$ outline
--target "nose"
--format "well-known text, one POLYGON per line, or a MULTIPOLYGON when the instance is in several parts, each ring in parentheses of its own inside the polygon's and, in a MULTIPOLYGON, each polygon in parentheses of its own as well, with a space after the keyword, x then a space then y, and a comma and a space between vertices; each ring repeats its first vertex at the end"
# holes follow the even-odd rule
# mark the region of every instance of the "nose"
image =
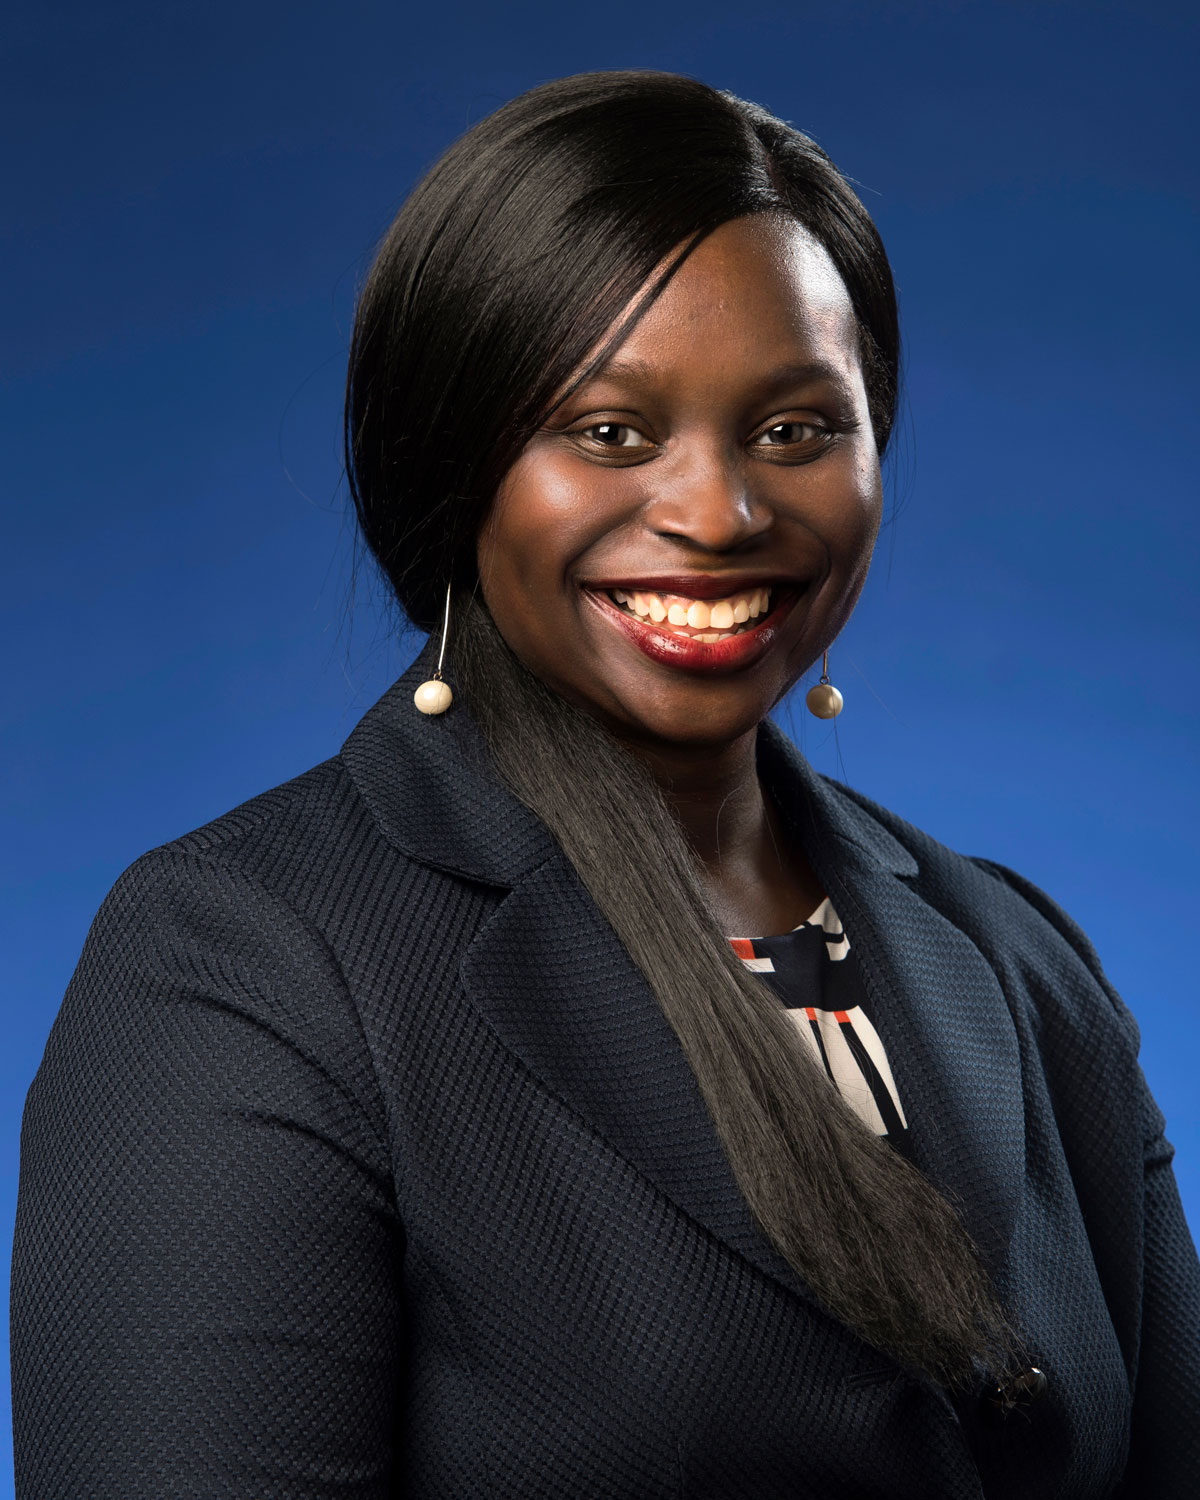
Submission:
POLYGON ((736 457, 696 454, 668 475, 660 471, 655 477, 655 493, 646 508, 645 521, 655 533, 685 545, 689 550, 718 554, 743 550, 770 530, 774 519, 773 510, 736 457))

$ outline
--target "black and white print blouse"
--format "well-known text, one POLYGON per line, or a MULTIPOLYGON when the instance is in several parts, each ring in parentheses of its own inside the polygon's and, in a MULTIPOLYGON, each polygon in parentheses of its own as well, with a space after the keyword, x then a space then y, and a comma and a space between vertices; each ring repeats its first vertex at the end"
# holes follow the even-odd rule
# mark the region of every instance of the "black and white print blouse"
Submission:
POLYGON ((864 986, 845 931, 829 899, 825 898, 808 919, 790 932, 779 936, 729 939, 748 969, 759 973, 781 999, 804 1042, 844 1098, 872 1130, 903 1151, 908 1124, 884 1048, 870 1017, 864 986))

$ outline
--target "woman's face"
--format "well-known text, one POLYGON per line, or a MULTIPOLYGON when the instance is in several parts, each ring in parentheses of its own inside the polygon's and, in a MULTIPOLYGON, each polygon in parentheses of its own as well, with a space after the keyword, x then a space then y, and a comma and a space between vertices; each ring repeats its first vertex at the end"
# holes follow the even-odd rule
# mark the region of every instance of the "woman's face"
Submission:
POLYGON ((881 482, 849 297, 826 252, 804 229, 783 217, 760 214, 726 223, 700 243, 600 372, 575 391, 528 444, 506 476, 481 536, 477 555, 484 597, 503 637, 529 669, 622 738, 654 748, 721 747, 750 731, 841 631, 863 587, 880 519, 881 482))

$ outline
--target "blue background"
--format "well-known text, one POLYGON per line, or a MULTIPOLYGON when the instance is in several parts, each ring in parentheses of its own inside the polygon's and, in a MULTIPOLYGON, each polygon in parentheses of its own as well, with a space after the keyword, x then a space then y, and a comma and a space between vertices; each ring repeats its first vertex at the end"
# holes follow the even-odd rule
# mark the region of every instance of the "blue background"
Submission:
POLYGON ((546 78, 596 67, 653 66, 688 72, 759 102, 816 136, 858 185, 894 259, 907 344, 907 400, 891 471, 889 518, 863 602, 830 660, 848 705, 834 732, 795 708, 790 725, 811 758, 960 849, 1008 862, 1046 888, 1082 922, 1142 1025, 1144 1066, 1167 1116, 1192 1225, 1200 1225, 1200 1016, 1189 957, 1197 895, 1196 443, 1197 301, 1196 23, 1183 7, 1139 3, 728 5, 610 1, 605 7, 221 3, 29 7, 10 33, 0 90, 5 129, 0 354, 3 361, 4 879, 5 1031, 0 1063, 0 1218, 11 1231, 21 1105, 92 915, 116 875, 139 854, 328 756, 413 654, 354 547, 340 472, 339 407, 353 297, 376 241, 416 177, 456 135, 513 95, 546 78))

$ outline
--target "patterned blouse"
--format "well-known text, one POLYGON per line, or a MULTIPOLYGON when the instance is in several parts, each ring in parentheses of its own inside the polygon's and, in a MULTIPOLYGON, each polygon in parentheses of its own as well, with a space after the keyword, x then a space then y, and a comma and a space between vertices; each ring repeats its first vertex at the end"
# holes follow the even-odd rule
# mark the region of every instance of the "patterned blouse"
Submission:
POLYGON ((885 1050, 870 1017, 865 988, 849 940, 829 899, 825 898, 806 921, 782 936, 729 939, 734 949, 750 970, 759 973, 778 995, 809 1050, 847 1102, 871 1129, 907 1154, 907 1122, 885 1050))

